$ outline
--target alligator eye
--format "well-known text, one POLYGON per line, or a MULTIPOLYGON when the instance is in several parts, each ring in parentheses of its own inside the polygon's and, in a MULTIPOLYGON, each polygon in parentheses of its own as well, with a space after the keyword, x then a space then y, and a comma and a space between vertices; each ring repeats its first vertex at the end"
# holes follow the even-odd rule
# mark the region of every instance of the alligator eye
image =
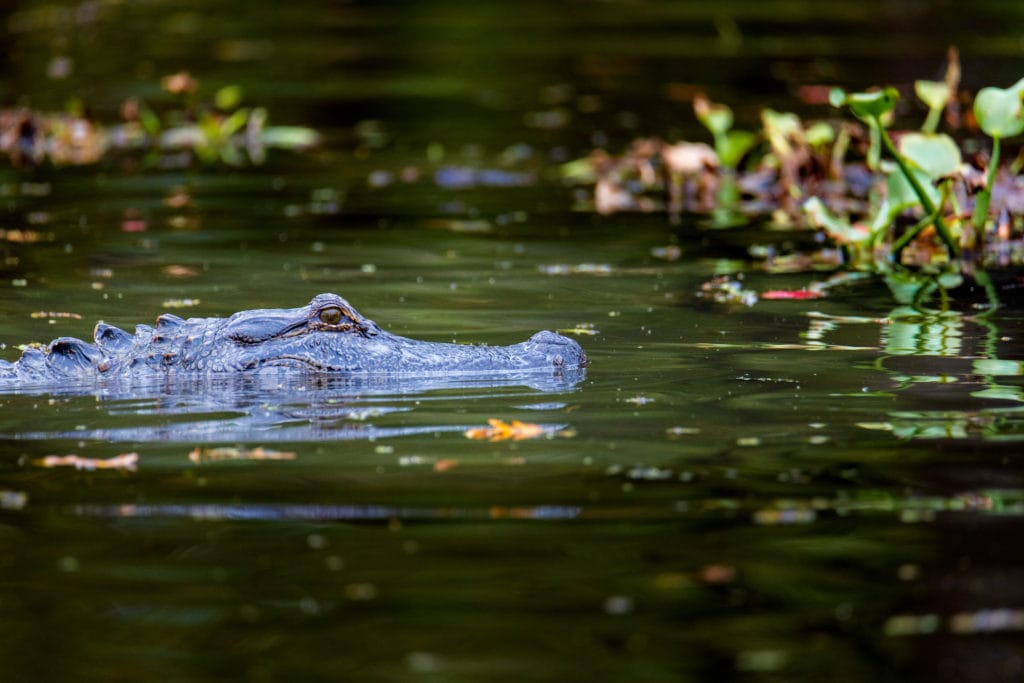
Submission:
POLYGON ((320 311, 319 318, 322 322, 331 325, 336 325, 341 321, 343 313, 341 309, 337 307, 327 307, 320 311))

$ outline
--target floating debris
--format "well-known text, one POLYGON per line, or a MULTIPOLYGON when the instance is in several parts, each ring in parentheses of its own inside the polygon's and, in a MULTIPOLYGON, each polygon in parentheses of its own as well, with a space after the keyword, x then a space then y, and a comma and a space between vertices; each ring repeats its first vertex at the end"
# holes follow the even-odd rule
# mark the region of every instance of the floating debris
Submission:
POLYGON ((446 230, 457 233, 481 234, 493 232, 495 227, 490 221, 481 219, 469 220, 447 219, 432 219, 425 222, 426 228, 446 230))
POLYGON ((816 511, 812 509, 792 508, 794 509, 766 509, 756 511, 753 515, 753 522, 760 525, 775 525, 808 524, 814 522, 817 517, 816 511))
POLYGON ((193 267, 177 264, 171 264, 161 268, 161 273, 169 277, 182 279, 194 277, 199 275, 199 271, 193 267))
POLYGON ((674 439, 684 436, 695 435, 701 433, 701 429, 696 427, 674 426, 666 429, 666 433, 669 438, 674 439))
POLYGON ((135 452, 131 452, 104 459, 88 458, 73 454, 61 456, 49 455, 42 458, 33 460, 31 464, 45 468, 66 467, 72 467, 76 469, 90 471, 104 469, 115 469, 131 471, 136 471, 139 455, 135 452))
POLYGON ((22 491, 0 490, 0 509, 9 510, 21 510, 27 505, 28 499, 28 494, 22 491))
MULTIPOLYGON (((962 612, 951 615, 946 621, 947 632, 958 635, 969 635, 981 633, 992 633, 1024 630, 1024 609, 1002 607, 983 609, 972 612, 962 612)), ((895 615, 888 618, 883 627, 883 632, 889 636, 909 636, 934 634, 941 629, 943 620, 940 615, 931 613, 916 615, 895 615)))
POLYGON ((949 630, 956 634, 964 634, 987 633, 1024 630, 1024 609, 1004 608, 995 608, 993 609, 983 609, 973 612, 964 612, 955 614, 949 618, 949 630))
POLYGON ((632 597, 620 595, 613 595, 605 599, 603 608, 605 612, 610 615, 617 616, 628 614, 634 611, 635 603, 632 597))
POLYGON ((403 467, 414 466, 421 466, 435 463, 437 459, 432 457, 416 455, 412 455, 408 456, 403 456, 399 457, 398 462, 399 466, 403 467))
POLYGON ((184 308, 197 306, 201 304, 201 299, 193 299, 187 298, 185 299, 169 299, 162 302, 162 306, 166 308, 184 308))
POLYGON ((30 313, 31 318, 36 319, 73 319, 78 320, 83 319, 81 315, 76 313, 70 312, 40 311, 30 313))
POLYGON ((797 290, 770 290, 760 293, 761 299, 780 300, 804 300, 824 298, 825 294, 824 292, 811 289, 801 289, 797 290))
POLYGON ((698 575, 701 581, 707 584, 716 585, 728 584, 734 582, 737 577, 737 571, 735 567, 731 565, 719 564, 709 564, 701 568, 698 575))
POLYGON ((277 451, 260 447, 249 449, 234 447, 197 448, 188 453, 189 460, 198 465, 202 463, 231 460, 295 460, 297 456, 294 452, 277 451))
POLYGON ((677 261, 682 255, 682 250, 680 246, 676 245, 669 245, 661 247, 653 247, 650 252, 653 257, 667 261, 677 261))
POLYGON ((581 264, 562 264, 538 265, 537 270, 542 273, 548 275, 576 275, 580 274, 587 275, 607 276, 612 274, 613 270, 611 265, 607 264, 591 263, 583 263, 581 264))
POLYGON ((546 430, 541 425, 513 420, 507 423, 499 419, 488 419, 488 427, 471 428, 464 433, 467 439, 497 441, 509 440, 516 441, 535 438, 543 435, 546 430))
POLYGON ((0 240, 5 240, 9 242, 23 244, 29 244, 44 241, 53 241, 55 238, 52 233, 42 233, 37 231, 26 229, 0 229, 0 240))
POLYGON ((438 459, 433 465, 433 470, 436 472, 445 472, 458 467, 460 463, 457 459, 452 459, 438 459))
POLYGON ((732 279, 728 276, 718 276, 709 281, 702 283, 696 295, 700 298, 707 298, 717 303, 740 304, 747 306, 752 306, 758 302, 758 296, 756 292, 744 288, 742 283, 737 279, 732 279))
POLYGON ((626 473, 627 478, 639 481, 664 481, 673 478, 674 474, 672 469, 647 466, 639 466, 629 469, 626 473))

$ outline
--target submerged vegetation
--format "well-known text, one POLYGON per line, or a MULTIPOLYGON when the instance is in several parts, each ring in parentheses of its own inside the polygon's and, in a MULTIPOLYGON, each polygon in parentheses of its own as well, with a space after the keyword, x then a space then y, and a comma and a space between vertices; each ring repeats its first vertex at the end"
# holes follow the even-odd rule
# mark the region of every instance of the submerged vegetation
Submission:
POLYGON ((248 162, 258 164, 264 161, 267 149, 303 150, 319 143, 319 133, 304 126, 268 126, 268 111, 263 107, 242 107, 242 88, 232 85, 218 89, 210 101, 198 100, 199 83, 185 72, 166 76, 161 83, 163 89, 178 101, 160 115, 138 98, 127 99, 120 107, 121 123, 105 125, 93 119, 81 101, 70 101, 64 113, 44 113, 25 108, 0 109, 0 155, 19 168, 48 162, 57 166, 94 164, 118 153, 143 153, 153 165, 183 165, 197 159, 204 163, 222 163, 235 166, 248 162))

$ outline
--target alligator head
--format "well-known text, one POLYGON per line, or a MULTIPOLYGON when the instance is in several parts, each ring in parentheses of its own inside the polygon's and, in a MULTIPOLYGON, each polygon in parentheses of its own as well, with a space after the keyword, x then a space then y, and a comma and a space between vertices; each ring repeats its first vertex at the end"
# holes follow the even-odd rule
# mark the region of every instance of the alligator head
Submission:
POLYGON ((560 371, 584 367, 588 358, 576 341, 549 331, 538 332, 525 342, 509 346, 489 346, 419 341, 389 333, 362 315, 343 298, 326 292, 317 296, 306 306, 298 308, 243 311, 226 319, 210 338, 206 338, 192 361, 197 367, 215 370, 248 370, 279 367, 295 367, 348 374, 467 374, 482 375, 509 372, 560 371))

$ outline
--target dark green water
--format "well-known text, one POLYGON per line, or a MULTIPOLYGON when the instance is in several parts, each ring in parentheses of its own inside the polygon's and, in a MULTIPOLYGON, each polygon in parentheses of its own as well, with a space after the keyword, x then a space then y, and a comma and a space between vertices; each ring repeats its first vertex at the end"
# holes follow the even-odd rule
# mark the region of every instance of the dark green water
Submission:
POLYGON ((249 308, 301 306, 319 292, 336 291, 388 330, 418 338, 507 344, 543 329, 576 330, 592 361, 585 380, 570 389, 459 385, 412 390, 396 386, 199 387, 193 392, 0 395, 0 668, 3 680, 734 681, 1013 681, 1024 675, 1024 630, 1022 315, 1015 273, 1002 273, 1007 305, 987 321, 971 317, 978 295, 959 290, 949 315, 907 316, 880 279, 852 280, 821 300, 724 304, 697 295, 716 274, 741 275, 750 290, 796 289, 829 274, 768 275, 747 252, 774 233, 711 231, 698 216, 672 226, 663 215, 598 216, 573 210, 574 193, 549 176, 555 162, 648 134, 704 139, 680 93, 696 85, 732 104, 749 126, 762 105, 810 111, 794 97, 799 83, 870 84, 939 76, 947 43, 961 46, 966 85, 1008 84, 1021 76, 1020 10, 1001 3, 537 3, 345 3, 98 3, 5 4, 0 104, 56 109, 75 96, 108 122, 130 94, 169 107, 158 78, 188 68, 209 95, 222 84, 241 83, 248 103, 267 105, 275 122, 315 126, 326 138, 318 149, 236 168, 123 154, 83 168, 0 169, 0 229, 39 232, 40 242, 0 241, 0 342, 11 361, 19 344, 67 335, 88 338, 97 319, 130 328, 168 309, 185 316, 218 316, 249 308), (540 423, 548 438, 492 442, 463 436, 493 418, 540 423), (107 458, 137 452, 136 469, 81 470, 37 464, 49 454, 107 458), (271 448, 289 459, 189 459, 191 451, 218 447, 271 448), (499 169, 521 180, 508 188, 474 175, 455 188, 451 169, 499 169), (71 60, 67 77, 49 78, 55 57, 71 60), (680 246, 679 260, 666 261, 651 250, 680 246), (37 318, 40 310, 81 316, 37 318))

